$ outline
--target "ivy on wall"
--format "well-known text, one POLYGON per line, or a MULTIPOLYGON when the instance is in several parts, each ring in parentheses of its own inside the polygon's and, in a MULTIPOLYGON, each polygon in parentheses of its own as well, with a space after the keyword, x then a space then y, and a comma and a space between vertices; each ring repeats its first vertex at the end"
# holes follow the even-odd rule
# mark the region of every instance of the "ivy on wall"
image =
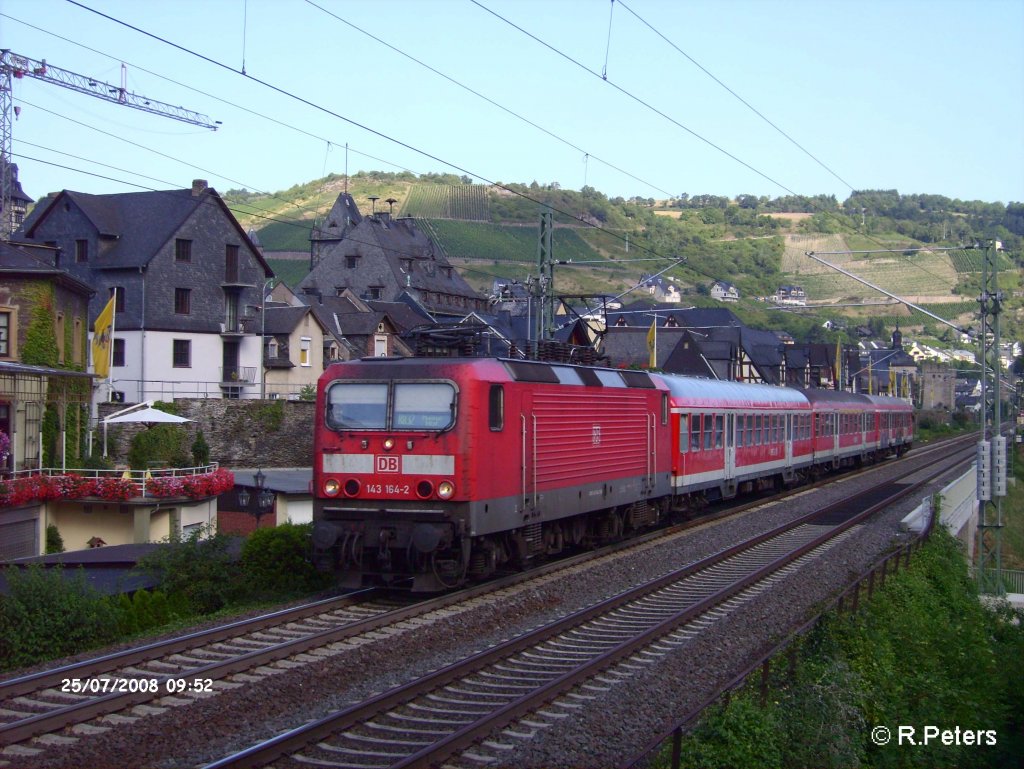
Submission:
POLYGON ((36 365, 54 368, 58 365, 58 348, 55 329, 55 290, 52 284, 43 282, 27 285, 24 291, 25 298, 32 304, 32 310, 21 355, 22 362, 29 365, 36 365))
MULTIPOLYGON (((32 307, 21 353, 21 362, 26 364, 81 371, 85 369, 84 364, 61 363, 56 328, 56 289, 52 283, 41 281, 25 285, 23 292, 24 298, 32 307)), ((63 458, 74 467, 83 454, 83 443, 87 418, 84 407, 69 404, 66 410, 64 430, 67 438, 66 458, 61 456, 59 441, 61 432, 60 417, 57 405, 51 402, 46 405, 42 424, 43 440, 43 465, 53 467, 63 458)), ((65 323, 64 338, 65 361, 73 361, 74 339, 74 323, 65 323)), ((84 379, 67 384, 65 391, 70 395, 76 395, 84 399, 88 396, 89 382, 84 379)), ((86 349, 87 333, 83 327, 80 343, 83 354, 86 349)))

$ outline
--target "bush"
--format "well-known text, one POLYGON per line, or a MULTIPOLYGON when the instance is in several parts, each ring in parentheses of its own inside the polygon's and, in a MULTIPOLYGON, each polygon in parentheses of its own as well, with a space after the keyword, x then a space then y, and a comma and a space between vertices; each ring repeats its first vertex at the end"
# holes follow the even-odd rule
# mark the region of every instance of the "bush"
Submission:
MULTIPOLYGON (((170 424, 158 424, 143 430, 135 435, 132 439, 127 459, 133 469, 142 470, 148 469, 151 463, 163 463, 176 467, 188 467, 191 461, 189 453, 185 448, 185 434, 180 425, 170 424)), ((155 401, 153 408, 172 414, 178 414, 174 403, 155 401)))
POLYGON ((100 595, 87 584, 84 574, 80 569, 72 578, 67 578, 61 566, 49 569, 36 564, 24 569, 9 567, 5 570, 10 594, 0 597, 0 667, 13 668, 76 653, 113 640, 118 632, 118 614, 113 602, 100 595))
POLYGON ((114 462, 111 458, 100 455, 90 455, 81 459, 81 469, 100 470, 113 470, 115 466, 114 462))
POLYGON ((236 600, 241 594, 242 587, 235 558, 232 552, 232 538, 219 533, 203 539, 204 531, 194 531, 187 538, 171 541, 139 561, 138 568, 161 579, 161 587, 171 601, 182 601, 193 613, 204 614, 215 612, 236 600))
POLYGON ((163 625, 178 619, 186 619, 189 615, 189 606, 180 593, 176 599, 168 598, 167 594, 160 590, 138 590, 130 597, 126 594, 121 594, 116 601, 119 615, 119 629, 122 635, 129 636, 163 625))
POLYGON ((63 540, 56 525, 54 524, 48 524, 46 528, 45 541, 45 553, 50 554, 63 553, 65 549, 63 540))
POLYGON ((1024 669, 1024 613, 1003 606, 991 611, 985 608, 968 576, 960 544, 940 527, 934 531, 928 543, 915 555, 910 568, 890 576, 858 614, 827 614, 802 644, 802 657, 793 680, 776 680, 764 708, 755 709, 754 685, 705 720, 683 743, 683 767, 784 766, 935 766, 1001 767, 1014 765, 1024 746, 1024 692, 1019 685, 1024 669), (894 741, 882 747, 872 743, 869 736, 876 725, 932 725, 996 731, 997 745, 945 744, 937 740, 913 750, 894 741))
POLYGON ((272 594, 290 594, 318 589, 326 586, 325 577, 314 568, 310 557, 311 549, 310 537, 312 524, 285 524, 272 528, 258 529, 249 536, 242 549, 241 567, 246 584, 257 591, 272 594))
POLYGON ((200 467, 209 464, 210 456, 210 448, 205 439, 203 432, 201 430, 197 432, 196 437, 191 446, 191 451, 195 467, 200 467))

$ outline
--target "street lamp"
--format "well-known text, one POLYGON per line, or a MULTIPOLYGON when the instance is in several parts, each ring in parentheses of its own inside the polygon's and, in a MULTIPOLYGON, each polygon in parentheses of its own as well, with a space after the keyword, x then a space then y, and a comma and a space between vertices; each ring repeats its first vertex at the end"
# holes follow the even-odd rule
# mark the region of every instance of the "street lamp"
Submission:
POLYGON ((260 518, 270 510, 274 502, 274 493, 265 487, 266 476, 259 468, 253 476, 255 494, 249 491, 249 487, 242 487, 237 493, 237 499, 239 506, 242 510, 255 516, 257 530, 259 526, 260 518), (250 502, 254 503, 250 509, 250 502))
POLYGON ((275 279, 272 277, 264 281, 260 298, 260 309, 261 327, 260 344, 261 348, 260 363, 260 400, 266 400, 266 384, 265 380, 266 372, 266 349, 265 326, 266 296, 268 287, 273 286, 275 279))

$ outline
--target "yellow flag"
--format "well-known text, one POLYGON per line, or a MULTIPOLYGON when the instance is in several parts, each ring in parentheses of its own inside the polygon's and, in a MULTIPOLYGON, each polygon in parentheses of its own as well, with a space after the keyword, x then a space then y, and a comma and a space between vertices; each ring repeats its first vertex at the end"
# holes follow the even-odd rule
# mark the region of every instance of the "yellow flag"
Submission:
POLYGON ((652 323, 647 335, 647 346, 649 354, 649 367, 654 369, 657 365, 656 336, 657 321, 656 318, 652 323))
POLYGON ((97 317, 94 326, 94 333, 92 343, 92 354, 94 371, 97 376, 103 378, 108 377, 111 359, 112 341, 115 306, 115 296, 111 296, 107 304, 97 317))
POLYGON ((896 371, 890 368, 889 373, 889 390, 888 394, 891 396, 896 396, 896 371))

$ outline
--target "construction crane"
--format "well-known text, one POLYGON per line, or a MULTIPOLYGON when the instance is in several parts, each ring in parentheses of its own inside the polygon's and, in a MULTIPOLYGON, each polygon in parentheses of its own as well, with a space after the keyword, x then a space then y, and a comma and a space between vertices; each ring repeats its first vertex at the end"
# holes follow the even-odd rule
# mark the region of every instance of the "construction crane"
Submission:
POLYGON ((122 63, 122 81, 120 87, 47 64, 46 59, 39 61, 2 49, 0 53, 0 193, 0 240, 7 240, 13 229, 11 205, 12 183, 11 161, 12 155, 12 127, 18 108, 13 107, 12 85, 14 80, 29 77, 125 106, 210 129, 215 131, 220 121, 212 122, 206 116, 179 106, 171 105, 129 92, 126 86, 126 68, 122 63))

